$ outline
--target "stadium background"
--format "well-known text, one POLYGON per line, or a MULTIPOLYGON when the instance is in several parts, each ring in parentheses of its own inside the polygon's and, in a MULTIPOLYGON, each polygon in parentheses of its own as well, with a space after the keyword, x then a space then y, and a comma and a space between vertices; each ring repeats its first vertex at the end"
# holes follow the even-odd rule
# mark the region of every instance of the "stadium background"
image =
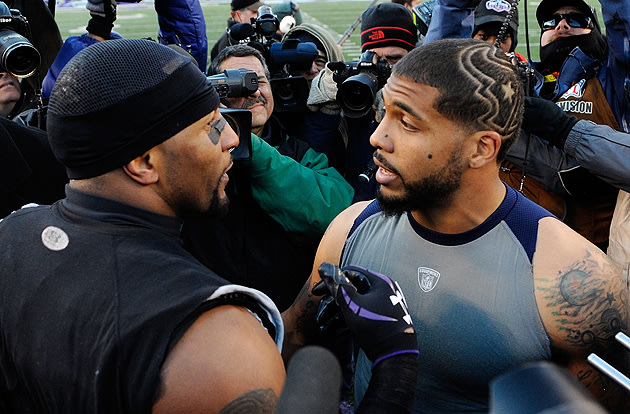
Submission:
MULTIPOLYGON (((310 1, 298 1, 304 22, 314 23, 324 26, 339 39, 372 1, 355 1, 351 0, 339 1, 320 0, 310 1)), ((157 16, 153 7, 153 1, 146 1, 136 4, 120 4, 114 30, 127 38, 149 38, 157 39, 157 16)), ((89 14, 85 7, 85 1, 58 1, 55 13, 55 17, 64 40, 69 36, 85 33, 85 27, 89 18, 89 14)), ((525 36, 525 9, 527 9, 531 58, 538 61, 538 43, 540 34, 535 17, 535 11, 540 0, 526 1, 521 0, 518 5, 520 22, 517 52, 527 56, 525 36)), ((230 10, 230 1, 201 0, 205 18, 209 50, 226 28, 226 23, 230 10)), ((342 48, 346 61, 356 60, 360 53, 360 25, 344 43, 342 48)), ((595 0, 585 0, 597 9, 599 19, 602 24, 599 2, 595 0)), ((272 8, 277 1, 266 1, 272 8)), ((377 3, 389 2, 382 0, 377 3)))

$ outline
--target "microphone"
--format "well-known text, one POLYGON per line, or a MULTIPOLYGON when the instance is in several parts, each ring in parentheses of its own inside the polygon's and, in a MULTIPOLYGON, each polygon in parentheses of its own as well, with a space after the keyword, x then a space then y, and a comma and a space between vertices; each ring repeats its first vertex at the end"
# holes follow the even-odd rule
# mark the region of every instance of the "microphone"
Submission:
POLYGON ((232 25, 229 31, 229 36, 233 39, 239 41, 244 40, 255 34, 254 28, 251 24, 247 23, 240 23, 232 25))
POLYGON ((307 346, 296 352, 289 362, 285 383, 276 407, 274 414, 304 413, 315 414, 335 414, 339 412, 341 381, 341 368, 335 356, 328 350, 319 346, 307 346))
POLYGON ((373 160, 374 159, 371 159, 368 164, 364 172, 360 173, 358 179, 359 177, 359 182, 364 183, 364 184, 369 182, 377 170, 378 169, 373 160))

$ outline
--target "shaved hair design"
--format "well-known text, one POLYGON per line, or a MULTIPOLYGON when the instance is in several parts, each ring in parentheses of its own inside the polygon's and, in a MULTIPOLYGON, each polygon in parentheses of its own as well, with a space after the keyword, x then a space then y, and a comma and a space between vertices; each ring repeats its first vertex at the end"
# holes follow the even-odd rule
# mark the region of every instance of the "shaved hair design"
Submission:
POLYGON ((504 139, 498 155, 498 162, 503 159, 507 151, 518 135, 522 119, 524 100, 523 88, 515 67, 505 52, 489 43, 473 39, 445 39, 423 45, 413 50, 392 68, 392 76, 403 77, 415 82, 437 88, 440 94, 434 106, 437 111, 448 119, 458 124, 463 130, 471 132, 486 130, 497 131, 504 139))

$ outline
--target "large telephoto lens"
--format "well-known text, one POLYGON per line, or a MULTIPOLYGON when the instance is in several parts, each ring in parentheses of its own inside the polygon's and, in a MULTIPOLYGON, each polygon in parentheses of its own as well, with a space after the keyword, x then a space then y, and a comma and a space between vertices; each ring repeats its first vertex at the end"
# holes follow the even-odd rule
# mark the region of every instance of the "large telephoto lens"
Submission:
POLYGON ((352 118, 359 118, 367 114, 372 106, 378 89, 378 80, 376 76, 369 72, 362 72, 347 79, 339 86, 337 102, 338 100, 345 116, 352 118))
POLYGON ((0 69, 10 73, 19 78, 23 78, 31 76, 36 71, 40 64, 40 55, 36 48, 24 37, 15 32, 8 30, 4 30, 0 32, 0 69))

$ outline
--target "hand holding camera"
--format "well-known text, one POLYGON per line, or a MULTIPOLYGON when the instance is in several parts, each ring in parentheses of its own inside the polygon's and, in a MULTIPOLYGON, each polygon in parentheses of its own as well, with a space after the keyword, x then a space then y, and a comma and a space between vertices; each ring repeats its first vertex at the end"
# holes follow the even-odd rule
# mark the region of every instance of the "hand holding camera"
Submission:
POLYGON ((310 110, 314 112, 319 111, 326 114, 335 115, 340 113, 341 109, 336 100, 337 92, 338 91, 337 84, 333 78, 333 72, 327 66, 313 79, 308 97, 307 104, 310 110))
POLYGON ((388 277, 357 266, 347 266, 341 269, 337 266, 327 263, 322 263, 318 270, 323 282, 313 288, 313 294, 325 292, 323 285, 335 300, 346 323, 358 343, 372 362, 373 366, 386 359, 401 354, 418 354, 417 341, 412 321, 407 309, 407 305, 402 292, 397 284, 388 277))

